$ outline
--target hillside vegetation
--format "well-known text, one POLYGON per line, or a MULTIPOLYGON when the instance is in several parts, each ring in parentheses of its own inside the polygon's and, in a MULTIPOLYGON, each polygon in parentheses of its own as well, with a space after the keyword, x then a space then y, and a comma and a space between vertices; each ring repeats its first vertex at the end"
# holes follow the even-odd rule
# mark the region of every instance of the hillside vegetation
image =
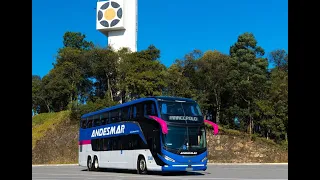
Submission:
POLYGON ((32 120, 33 121, 32 130, 32 144, 33 142, 32 151, 32 164, 56 164, 73 163, 77 163, 78 155, 78 129, 79 131, 78 123, 70 120, 70 111, 62 111, 57 113, 45 113, 34 116, 32 120))
POLYGON ((54 130, 58 124, 59 125, 62 122, 67 120, 69 118, 70 112, 68 111, 60 111, 62 112, 54 113, 43 113, 39 115, 34 116, 32 119, 32 148, 33 150, 35 146, 37 141, 44 137, 48 131, 49 129, 54 130))
POLYGON ((225 53, 211 49, 203 52, 199 49, 195 49, 175 60, 165 59, 173 64, 166 66, 161 56, 161 50, 151 44, 145 49, 136 52, 132 52, 126 48, 115 50, 111 46, 101 47, 94 44, 80 32, 65 32, 61 40, 63 45, 57 51, 52 69, 42 77, 36 74, 32 74, 32 107, 33 113, 38 114, 71 110, 73 119, 78 119, 81 114, 144 97, 155 96, 169 96, 189 98, 197 101, 205 118, 230 129, 238 130, 242 134, 247 133, 270 139, 279 144, 288 143, 288 53, 282 49, 275 49, 267 53, 259 44, 253 33, 245 32, 234 38, 234 42, 229 45, 229 52, 225 53))
MULTIPOLYGON (((49 164, 78 163, 78 133, 79 127, 77 122, 70 120, 71 111, 63 111, 56 113, 44 113, 37 115, 32 118, 32 164, 49 164)), ((254 136, 250 136, 239 131, 220 128, 219 136, 212 136, 211 129, 207 129, 207 138, 209 153, 208 157, 210 162, 221 163, 262 162, 263 163, 284 162, 288 162, 288 152, 286 148, 277 144, 270 140, 254 136)))

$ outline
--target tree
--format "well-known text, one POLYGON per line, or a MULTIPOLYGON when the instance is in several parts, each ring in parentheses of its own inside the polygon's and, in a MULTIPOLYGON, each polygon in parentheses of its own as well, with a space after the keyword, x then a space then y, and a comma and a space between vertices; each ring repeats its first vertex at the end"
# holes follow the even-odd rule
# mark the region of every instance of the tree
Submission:
POLYGON ((229 72, 231 67, 230 66, 231 61, 228 55, 225 55, 217 51, 207 51, 202 58, 199 59, 198 64, 198 75, 201 80, 197 87, 202 88, 207 101, 208 107, 215 108, 209 112, 215 112, 216 116, 215 115, 216 123, 219 123, 220 119, 220 115, 222 102, 222 96, 226 91, 226 85, 228 81, 229 72))
POLYGON ((86 37, 87 36, 79 32, 73 32, 67 31, 63 36, 63 43, 64 47, 68 47, 76 49, 85 50, 87 50, 93 48, 93 43, 90 41, 86 41, 85 39, 86 37))
POLYGON ((278 49, 273 51, 270 53, 270 62, 276 66, 274 67, 285 72, 289 71, 288 70, 288 55, 285 50, 282 50, 278 49))
POLYGON ((264 55, 264 50, 260 47, 252 33, 245 33, 240 35, 237 40, 230 48, 229 56, 218 51, 208 51, 204 53, 196 49, 186 54, 183 59, 177 59, 168 69, 161 63, 160 56, 161 51, 151 44, 147 49, 136 52, 132 52, 125 47, 116 52, 109 46, 105 48, 94 47, 92 42, 85 40, 86 36, 78 32, 66 32, 63 37, 63 47, 58 50, 57 56, 52 70, 42 78, 36 75, 32 75, 32 108, 35 113, 58 111, 70 108, 75 119, 79 118, 80 114, 142 97, 164 95, 191 98, 198 102, 205 115, 212 114, 216 122, 231 128, 239 128, 250 133, 257 133, 280 142, 287 139, 288 123, 288 54, 283 50, 272 51, 268 57, 274 68, 267 70, 268 62, 264 55), (240 125, 235 123, 235 119, 240 120, 240 125))
POLYGON ((58 66, 53 69, 45 76, 44 76, 42 80, 43 82, 43 99, 48 109, 48 112, 58 112, 66 109, 68 104, 71 103, 69 99, 73 89, 71 84, 69 82, 65 75, 65 70, 63 66, 58 66))
POLYGON ((260 124, 261 128, 261 134, 266 137, 274 139, 278 142, 285 140, 287 141, 288 119, 288 57, 287 53, 283 50, 276 50, 271 52, 269 61, 276 66, 271 69, 269 80, 269 86, 267 89, 267 97, 256 102, 257 106, 258 106, 256 114, 261 120, 260 124))
POLYGON ((61 49, 60 50, 57 57, 57 62, 58 63, 54 64, 54 69, 58 69, 59 73, 62 73, 61 74, 54 77, 62 77, 64 81, 68 82, 69 90, 70 90, 69 99, 70 99, 69 103, 71 103, 78 100, 80 94, 84 94, 83 93, 79 91, 84 89, 86 88, 80 87, 86 84, 82 82, 86 81, 85 80, 85 75, 88 71, 87 66, 86 59, 82 58, 83 57, 83 53, 81 50, 70 47, 66 47, 61 49))
POLYGON ((287 142, 288 120, 288 54, 283 50, 275 50, 270 53, 270 60, 275 66, 271 71, 271 80, 270 97, 269 99, 274 112, 270 122, 271 126, 269 124, 270 132, 271 136, 278 141, 285 139, 287 142))
POLYGON ((195 90, 192 88, 193 86, 188 78, 183 75, 183 67, 179 66, 179 64, 172 64, 168 69, 166 73, 166 77, 165 79, 167 86, 165 90, 166 91, 166 95, 179 97, 183 97, 190 98, 195 96, 195 90))
POLYGON ((120 84, 121 88, 125 93, 124 97, 127 97, 127 100, 135 99, 140 97, 161 95, 162 91, 166 84, 164 80, 166 68, 163 64, 161 64, 159 60, 155 60, 155 57, 161 57, 155 53, 151 53, 153 55, 148 55, 149 53, 145 53, 149 50, 153 52, 161 52, 154 47, 145 51, 130 53, 124 53, 121 57, 120 65, 119 69, 120 77, 121 77, 120 84))
POLYGON ((166 94, 172 96, 176 96, 190 98, 199 99, 202 97, 197 97, 197 93, 200 94, 202 93, 196 91, 198 90, 196 87, 199 80, 197 76, 196 69, 197 71, 197 60, 204 54, 199 50, 196 49, 190 52, 191 53, 186 54, 182 60, 178 59, 175 62, 172 66, 168 68, 166 75, 166 84, 168 84, 167 88, 165 88, 166 94))
POLYGON ((41 82, 42 84, 40 76, 36 75, 32 75, 32 108, 33 112, 37 114, 38 112, 39 114, 39 109, 41 105, 41 96, 40 98, 41 90, 41 82))
POLYGON ((160 50, 155 47, 155 46, 151 44, 151 46, 150 44, 146 50, 143 50, 138 53, 139 58, 142 58, 146 60, 150 60, 154 61, 159 59, 160 57, 160 50))
POLYGON ((118 73, 119 56, 113 51, 111 49, 107 48, 105 49, 96 47, 89 51, 85 54, 86 60, 90 62, 91 72, 91 77, 93 77, 95 82, 95 95, 100 98, 104 98, 107 95, 113 102, 114 98, 114 93, 117 92, 116 85, 116 80, 118 73))
POLYGON ((261 58, 264 54, 264 50, 259 46, 257 46, 257 42, 255 38, 252 33, 244 33, 239 36, 236 43, 230 47, 230 55, 233 61, 233 69, 230 73, 231 73, 229 86, 233 88, 235 101, 241 108, 245 108, 244 114, 244 118, 248 119, 247 127, 250 134, 252 133, 253 125, 253 120, 252 113, 254 106, 254 101, 264 96, 264 90, 266 85, 267 75, 266 77, 268 63, 266 58, 261 58))
POLYGON ((56 63, 53 64, 54 68, 61 68, 66 70, 60 70, 60 71, 70 84, 70 88, 69 103, 81 101, 82 102, 86 100, 91 90, 90 89, 91 83, 88 79, 90 72, 90 62, 84 57, 84 53, 91 50, 93 47, 93 42, 85 40, 86 36, 79 32, 71 32, 67 31, 63 37, 63 41, 64 47, 58 50, 58 54, 56 59, 56 63))

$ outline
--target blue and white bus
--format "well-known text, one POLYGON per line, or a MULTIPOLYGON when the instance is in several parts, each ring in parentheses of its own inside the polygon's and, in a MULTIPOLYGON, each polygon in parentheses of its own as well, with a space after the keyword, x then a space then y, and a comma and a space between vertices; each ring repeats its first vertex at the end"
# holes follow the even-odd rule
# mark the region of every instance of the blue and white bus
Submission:
POLYGON ((135 170, 140 174, 145 174, 149 171, 205 171, 207 168, 207 157, 205 122, 214 126, 214 132, 217 133, 217 126, 213 123, 204 119, 198 104, 194 100, 185 98, 167 97, 158 96, 154 97, 143 98, 100 110, 95 112, 88 113, 81 116, 79 135, 79 166, 87 167, 89 171, 94 171, 100 168, 113 168, 135 170))

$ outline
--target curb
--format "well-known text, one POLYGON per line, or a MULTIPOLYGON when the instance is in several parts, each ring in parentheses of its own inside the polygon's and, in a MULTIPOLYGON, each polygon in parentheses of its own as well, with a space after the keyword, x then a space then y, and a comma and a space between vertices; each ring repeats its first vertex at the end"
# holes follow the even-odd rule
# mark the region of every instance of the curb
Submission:
POLYGON ((38 167, 43 166, 77 166, 80 164, 39 164, 37 165, 32 165, 32 167, 35 167, 40 166, 38 167))
MULTIPOLYGON (((206 163, 209 165, 288 165, 288 163, 206 163)), ((43 164, 39 165, 32 165, 32 167, 50 166, 77 166, 80 164, 43 164)))
POLYGON ((209 165, 288 165, 288 163, 206 163, 209 165))

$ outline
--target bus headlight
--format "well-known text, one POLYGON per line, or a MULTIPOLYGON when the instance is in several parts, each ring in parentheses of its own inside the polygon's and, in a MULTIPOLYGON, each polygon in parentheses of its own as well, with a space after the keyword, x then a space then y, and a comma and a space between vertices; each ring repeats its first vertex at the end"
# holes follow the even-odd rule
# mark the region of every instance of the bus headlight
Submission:
POLYGON ((175 160, 165 155, 164 154, 164 158, 169 161, 174 162, 175 162, 175 160))
POLYGON ((206 157, 202 159, 202 163, 203 162, 207 160, 207 157, 206 157))

